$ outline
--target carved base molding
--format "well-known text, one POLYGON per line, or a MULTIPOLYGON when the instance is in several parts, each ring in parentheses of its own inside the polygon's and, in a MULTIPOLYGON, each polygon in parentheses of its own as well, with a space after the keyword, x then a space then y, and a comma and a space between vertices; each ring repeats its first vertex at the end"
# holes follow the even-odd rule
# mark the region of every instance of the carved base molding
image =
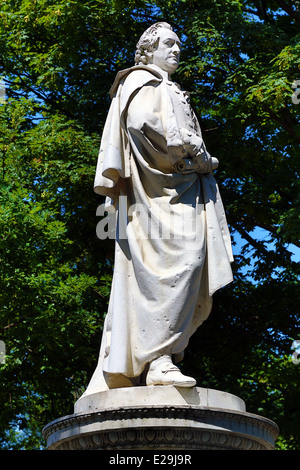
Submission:
MULTIPOLYGON (((236 409, 213 408, 194 404, 160 405, 144 405, 114 406, 109 408, 96 410, 94 406, 91 411, 81 412, 58 419, 45 426, 43 433, 49 450, 179 450, 273 450, 278 434, 278 428, 275 423, 266 418, 236 409)), ((164 394, 168 391, 164 386, 164 394)), ((135 393, 135 389, 131 389, 131 393, 135 393)))

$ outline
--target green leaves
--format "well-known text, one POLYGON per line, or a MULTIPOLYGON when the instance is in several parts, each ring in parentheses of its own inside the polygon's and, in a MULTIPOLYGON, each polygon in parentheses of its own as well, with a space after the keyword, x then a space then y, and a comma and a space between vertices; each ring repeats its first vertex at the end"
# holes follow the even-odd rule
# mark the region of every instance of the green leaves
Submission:
POLYGON ((0 75, 5 83, 5 98, 0 101, 0 339, 5 341, 8 358, 0 367, 1 429, 12 429, 0 434, 0 447, 5 448, 38 448, 44 445, 40 433, 43 425, 55 418, 73 412, 74 397, 85 388, 97 362, 103 320, 107 310, 114 256, 114 241, 96 239, 96 208, 103 200, 93 193, 93 181, 101 134, 110 102, 109 91, 117 71, 133 65, 135 46, 140 35, 150 24, 161 20, 170 22, 183 40, 181 64, 174 79, 190 92, 193 106, 198 114, 209 151, 221 161, 216 173, 235 246, 234 283, 216 296, 212 315, 192 339, 186 354, 185 372, 198 375, 200 386, 216 387, 242 396, 251 411, 264 414, 278 422, 282 435, 279 448, 298 448, 300 437, 294 404, 299 402, 298 366, 289 361, 292 341, 299 336, 299 319, 296 286, 299 267, 291 256, 292 244, 299 245, 299 105, 292 103, 292 83, 299 79, 300 55, 296 8, 280 10, 282 2, 237 0, 169 1, 67 0, 4 0, 0 7, 0 75))

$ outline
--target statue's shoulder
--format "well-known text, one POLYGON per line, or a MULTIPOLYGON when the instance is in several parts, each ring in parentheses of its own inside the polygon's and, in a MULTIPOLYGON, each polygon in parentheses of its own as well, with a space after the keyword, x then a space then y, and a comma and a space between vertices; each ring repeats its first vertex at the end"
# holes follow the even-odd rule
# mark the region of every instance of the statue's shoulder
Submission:
POLYGON ((162 81, 162 76, 158 71, 154 70, 149 67, 145 66, 136 66, 120 71, 116 76, 114 83, 110 91, 110 96, 113 97, 117 92, 118 88, 121 83, 125 86, 130 93, 134 92, 135 90, 140 88, 150 82, 153 81, 158 83, 162 81))

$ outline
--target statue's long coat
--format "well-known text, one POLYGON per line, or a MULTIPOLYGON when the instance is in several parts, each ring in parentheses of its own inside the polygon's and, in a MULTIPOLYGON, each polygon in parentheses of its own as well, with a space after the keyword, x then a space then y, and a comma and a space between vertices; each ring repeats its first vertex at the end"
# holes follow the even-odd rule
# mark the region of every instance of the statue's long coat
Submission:
POLYGON ((156 67, 137 66, 119 73, 111 91, 112 101, 102 137, 95 180, 95 192, 107 196, 107 203, 116 206, 117 226, 114 272, 109 307, 105 322, 98 366, 86 393, 106 389, 108 381, 110 387, 128 385, 125 377, 134 378, 139 377, 148 363, 162 354, 171 354, 175 360, 181 358, 191 336, 209 315, 212 307, 212 296, 215 291, 232 281, 232 255, 230 237, 222 203, 216 182, 211 173, 201 174, 194 171, 180 172, 178 163, 188 156, 183 143, 181 129, 185 128, 191 135, 201 137, 200 126, 189 104, 188 96, 174 83, 165 79, 156 67))

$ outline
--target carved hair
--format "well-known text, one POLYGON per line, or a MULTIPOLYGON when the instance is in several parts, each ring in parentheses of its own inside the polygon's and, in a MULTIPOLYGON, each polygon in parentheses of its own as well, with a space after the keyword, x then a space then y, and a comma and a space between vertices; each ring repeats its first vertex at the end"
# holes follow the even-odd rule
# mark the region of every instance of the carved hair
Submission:
POLYGON ((173 31, 172 27, 168 23, 164 22, 160 22, 154 24, 147 29, 142 35, 139 40, 136 46, 135 61, 135 65, 147 65, 149 61, 149 57, 151 56, 151 52, 153 52, 157 46, 159 39, 157 36, 160 28, 168 29, 173 31))

